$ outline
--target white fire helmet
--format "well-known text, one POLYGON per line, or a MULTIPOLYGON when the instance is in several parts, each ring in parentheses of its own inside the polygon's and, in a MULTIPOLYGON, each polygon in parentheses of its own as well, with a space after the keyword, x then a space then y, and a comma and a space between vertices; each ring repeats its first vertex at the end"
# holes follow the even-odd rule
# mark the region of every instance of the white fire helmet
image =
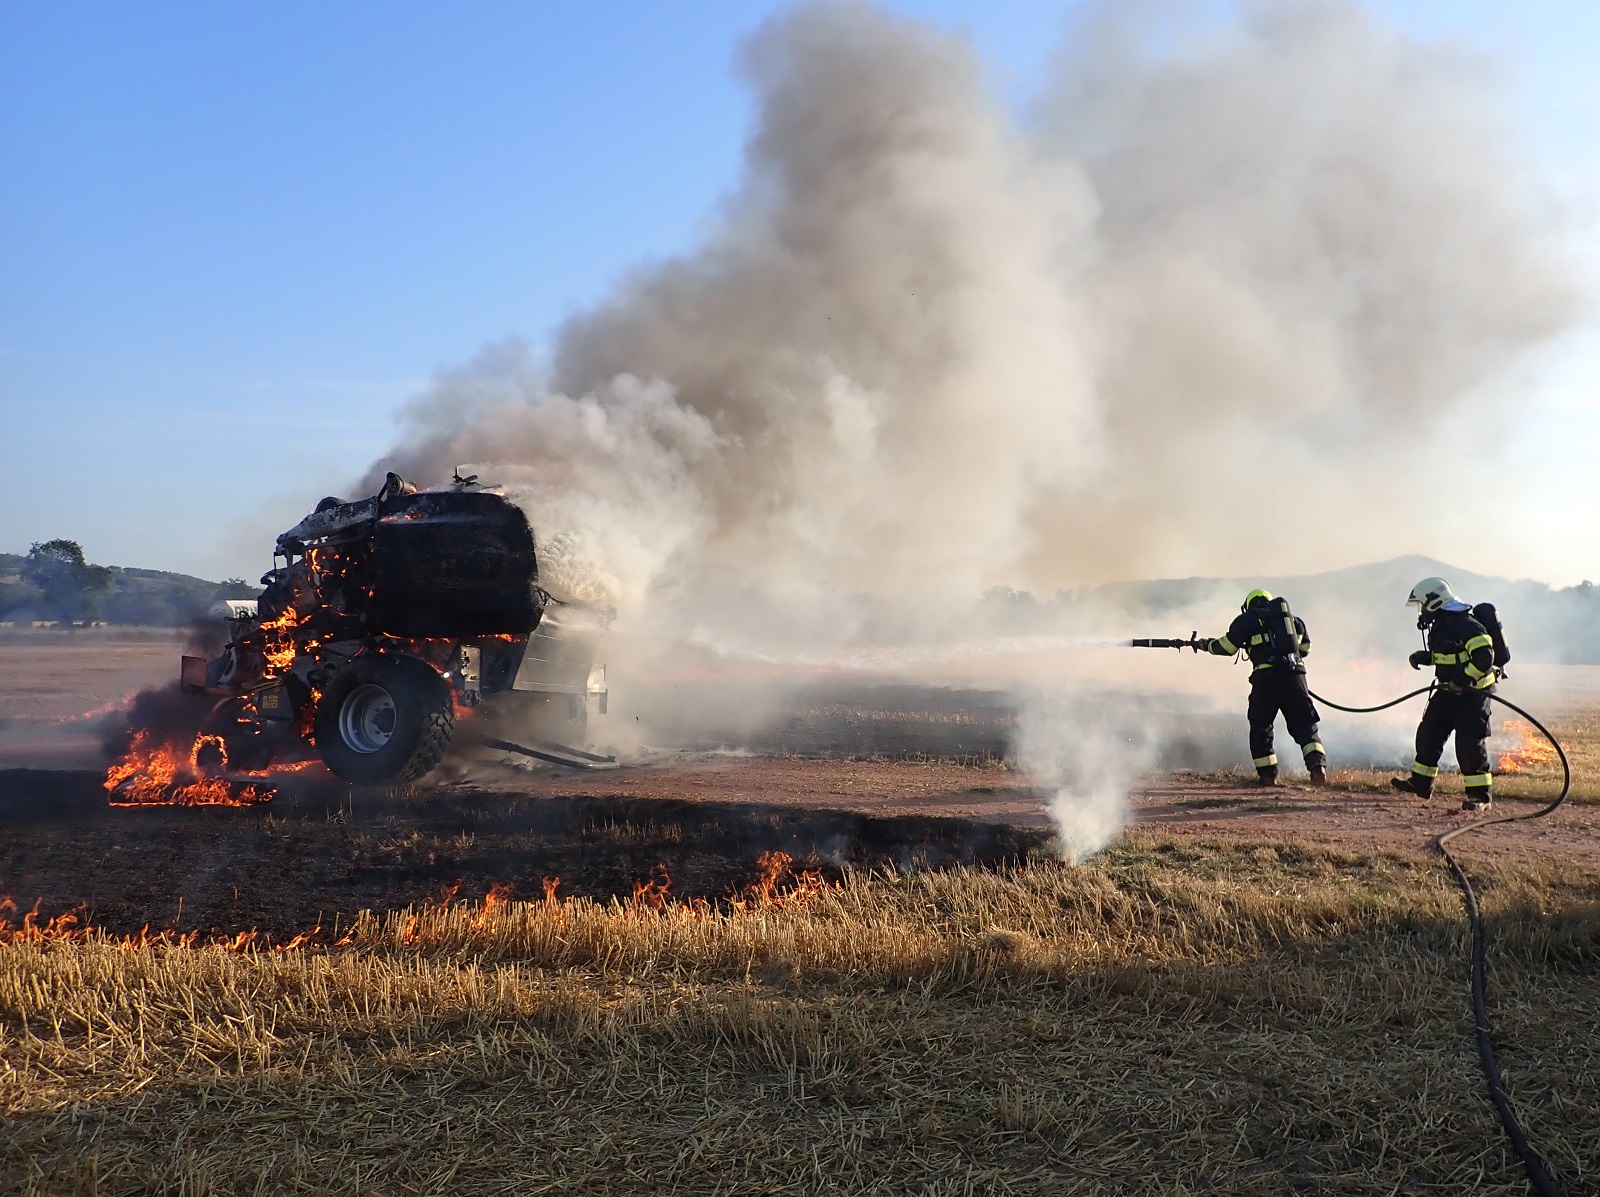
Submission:
POLYGON ((1417 583, 1411 590, 1407 603, 1418 607, 1422 613, 1429 614, 1436 613, 1446 605, 1457 602, 1455 595, 1446 581, 1439 577, 1429 577, 1417 583))

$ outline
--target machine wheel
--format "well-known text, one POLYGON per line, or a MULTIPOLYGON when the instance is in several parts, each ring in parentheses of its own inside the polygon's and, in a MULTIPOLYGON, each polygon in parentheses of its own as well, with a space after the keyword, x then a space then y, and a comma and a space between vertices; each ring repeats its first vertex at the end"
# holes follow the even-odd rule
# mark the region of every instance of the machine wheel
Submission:
POLYGON ((315 743, 325 764, 337 775, 355 784, 375 785, 416 780, 434 768, 445 755, 454 728, 454 713, 446 682, 424 664, 404 659, 376 657, 359 660, 339 673, 319 700, 314 717, 315 743))
POLYGON ((254 715, 252 707, 243 698, 227 698, 216 704, 197 736, 193 762, 207 775, 263 769, 270 763, 277 741, 254 715))

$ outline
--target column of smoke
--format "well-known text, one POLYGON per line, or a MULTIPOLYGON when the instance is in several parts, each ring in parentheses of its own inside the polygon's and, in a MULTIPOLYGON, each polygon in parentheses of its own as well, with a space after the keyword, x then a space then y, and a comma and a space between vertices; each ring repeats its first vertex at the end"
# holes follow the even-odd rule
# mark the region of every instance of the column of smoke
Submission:
POLYGON ((1055 824, 1062 854, 1074 863, 1105 846, 1123 826, 1127 815, 1127 793, 1139 772, 1156 764, 1156 742, 1147 725, 1123 724, 1097 713, 1086 704, 1060 700, 1036 700, 1025 705, 1019 722, 1016 757, 1037 785, 1052 791, 1045 804, 1055 824))
MULTIPOLYGON (((993 97, 969 42, 866 4, 804 4, 757 31, 739 58, 758 110, 742 177, 700 248, 638 269, 606 301, 558 330, 546 366, 520 342, 499 343, 440 379, 415 405, 405 442, 373 467, 436 484, 461 465, 508 487, 532 515, 550 588, 615 603, 638 644, 686 638, 753 653, 812 651, 863 637, 954 638, 974 600, 996 583, 1047 590, 1112 577, 1362 560, 1446 528, 1395 528, 1392 516, 1454 452, 1481 465, 1506 371, 1569 318, 1568 278, 1495 119, 1481 68, 1462 53, 1401 38, 1346 3, 1266 4, 1187 49, 1147 52, 1160 28, 1126 23, 1109 4, 1070 33, 1052 80, 1025 121, 993 97)), ((1110 795, 1128 772, 1113 747, 1074 745, 1089 793, 1110 795)))

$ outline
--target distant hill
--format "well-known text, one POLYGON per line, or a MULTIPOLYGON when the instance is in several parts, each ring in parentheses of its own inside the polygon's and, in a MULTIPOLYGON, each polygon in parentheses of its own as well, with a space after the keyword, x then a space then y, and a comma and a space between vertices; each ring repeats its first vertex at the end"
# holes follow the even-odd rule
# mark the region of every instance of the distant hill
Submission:
MULTIPOLYGON (((109 589, 92 596, 92 618, 116 624, 179 627, 207 611, 220 598, 255 598, 261 589, 238 578, 219 582, 167 571, 122 567, 108 567, 111 577, 109 589)), ((49 609, 42 596, 23 581, 24 555, 0 553, 0 622, 59 618, 59 613, 49 609)))
POLYGON ((991 630, 1069 631, 1105 635, 1163 636, 1216 635, 1225 629, 1247 591, 1259 586, 1288 598, 1294 610, 1308 621, 1315 651, 1343 657, 1404 655, 1420 643, 1412 609, 1404 602, 1414 583, 1434 574, 1445 578, 1466 602, 1492 601, 1500 612, 1516 662, 1600 664, 1600 588, 1589 582, 1558 589, 1541 582, 1487 576, 1418 555, 1310 575, 1169 579, 1119 583, 1056 595, 1045 601, 1017 591, 992 592, 982 613, 991 630))

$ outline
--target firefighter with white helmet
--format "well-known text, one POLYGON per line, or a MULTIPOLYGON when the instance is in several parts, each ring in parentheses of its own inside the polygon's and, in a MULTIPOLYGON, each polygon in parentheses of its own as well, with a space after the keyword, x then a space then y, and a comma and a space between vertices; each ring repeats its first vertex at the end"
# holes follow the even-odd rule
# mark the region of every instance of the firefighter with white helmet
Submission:
POLYGON ((1195 642, 1195 650, 1228 657, 1243 651, 1252 664, 1251 687, 1247 710, 1250 750, 1261 785, 1277 785, 1278 759, 1273 747, 1275 720, 1281 711, 1290 734, 1300 746, 1312 785, 1327 785, 1325 749, 1319 738, 1319 714, 1309 694, 1303 658, 1310 652, 1311 642, 1305 623, 1290 611, 1287 601, 1261 588, 1246 595, 1239 614, 1222 637, 1195 642))
POLYGON ((1495 640, 1501 629, 1492 606, 1483 603, 1476 609, 1459 599, 1444 579, 1432 576, 1417 583, 1406 602, 1418 608, 1418 627, 1425 632, 1427 647, 1410 654, 1412 668, 1434 667, 1437 685, 1425 709, 1416 733, 1416 757, 1409 777, 1391 779, 1393 788, 1425 798, 1431 796, 1445 743, 1454 733, 1456 754, 1465 786, 1464 810, 1486 810, 1492 803, 1492 776, 1487 742, 1490 734, 1491 700, 1501 656, 1510 657, 1495 640), (1493 635, 1482 619, 1493 622, 1493 635))

